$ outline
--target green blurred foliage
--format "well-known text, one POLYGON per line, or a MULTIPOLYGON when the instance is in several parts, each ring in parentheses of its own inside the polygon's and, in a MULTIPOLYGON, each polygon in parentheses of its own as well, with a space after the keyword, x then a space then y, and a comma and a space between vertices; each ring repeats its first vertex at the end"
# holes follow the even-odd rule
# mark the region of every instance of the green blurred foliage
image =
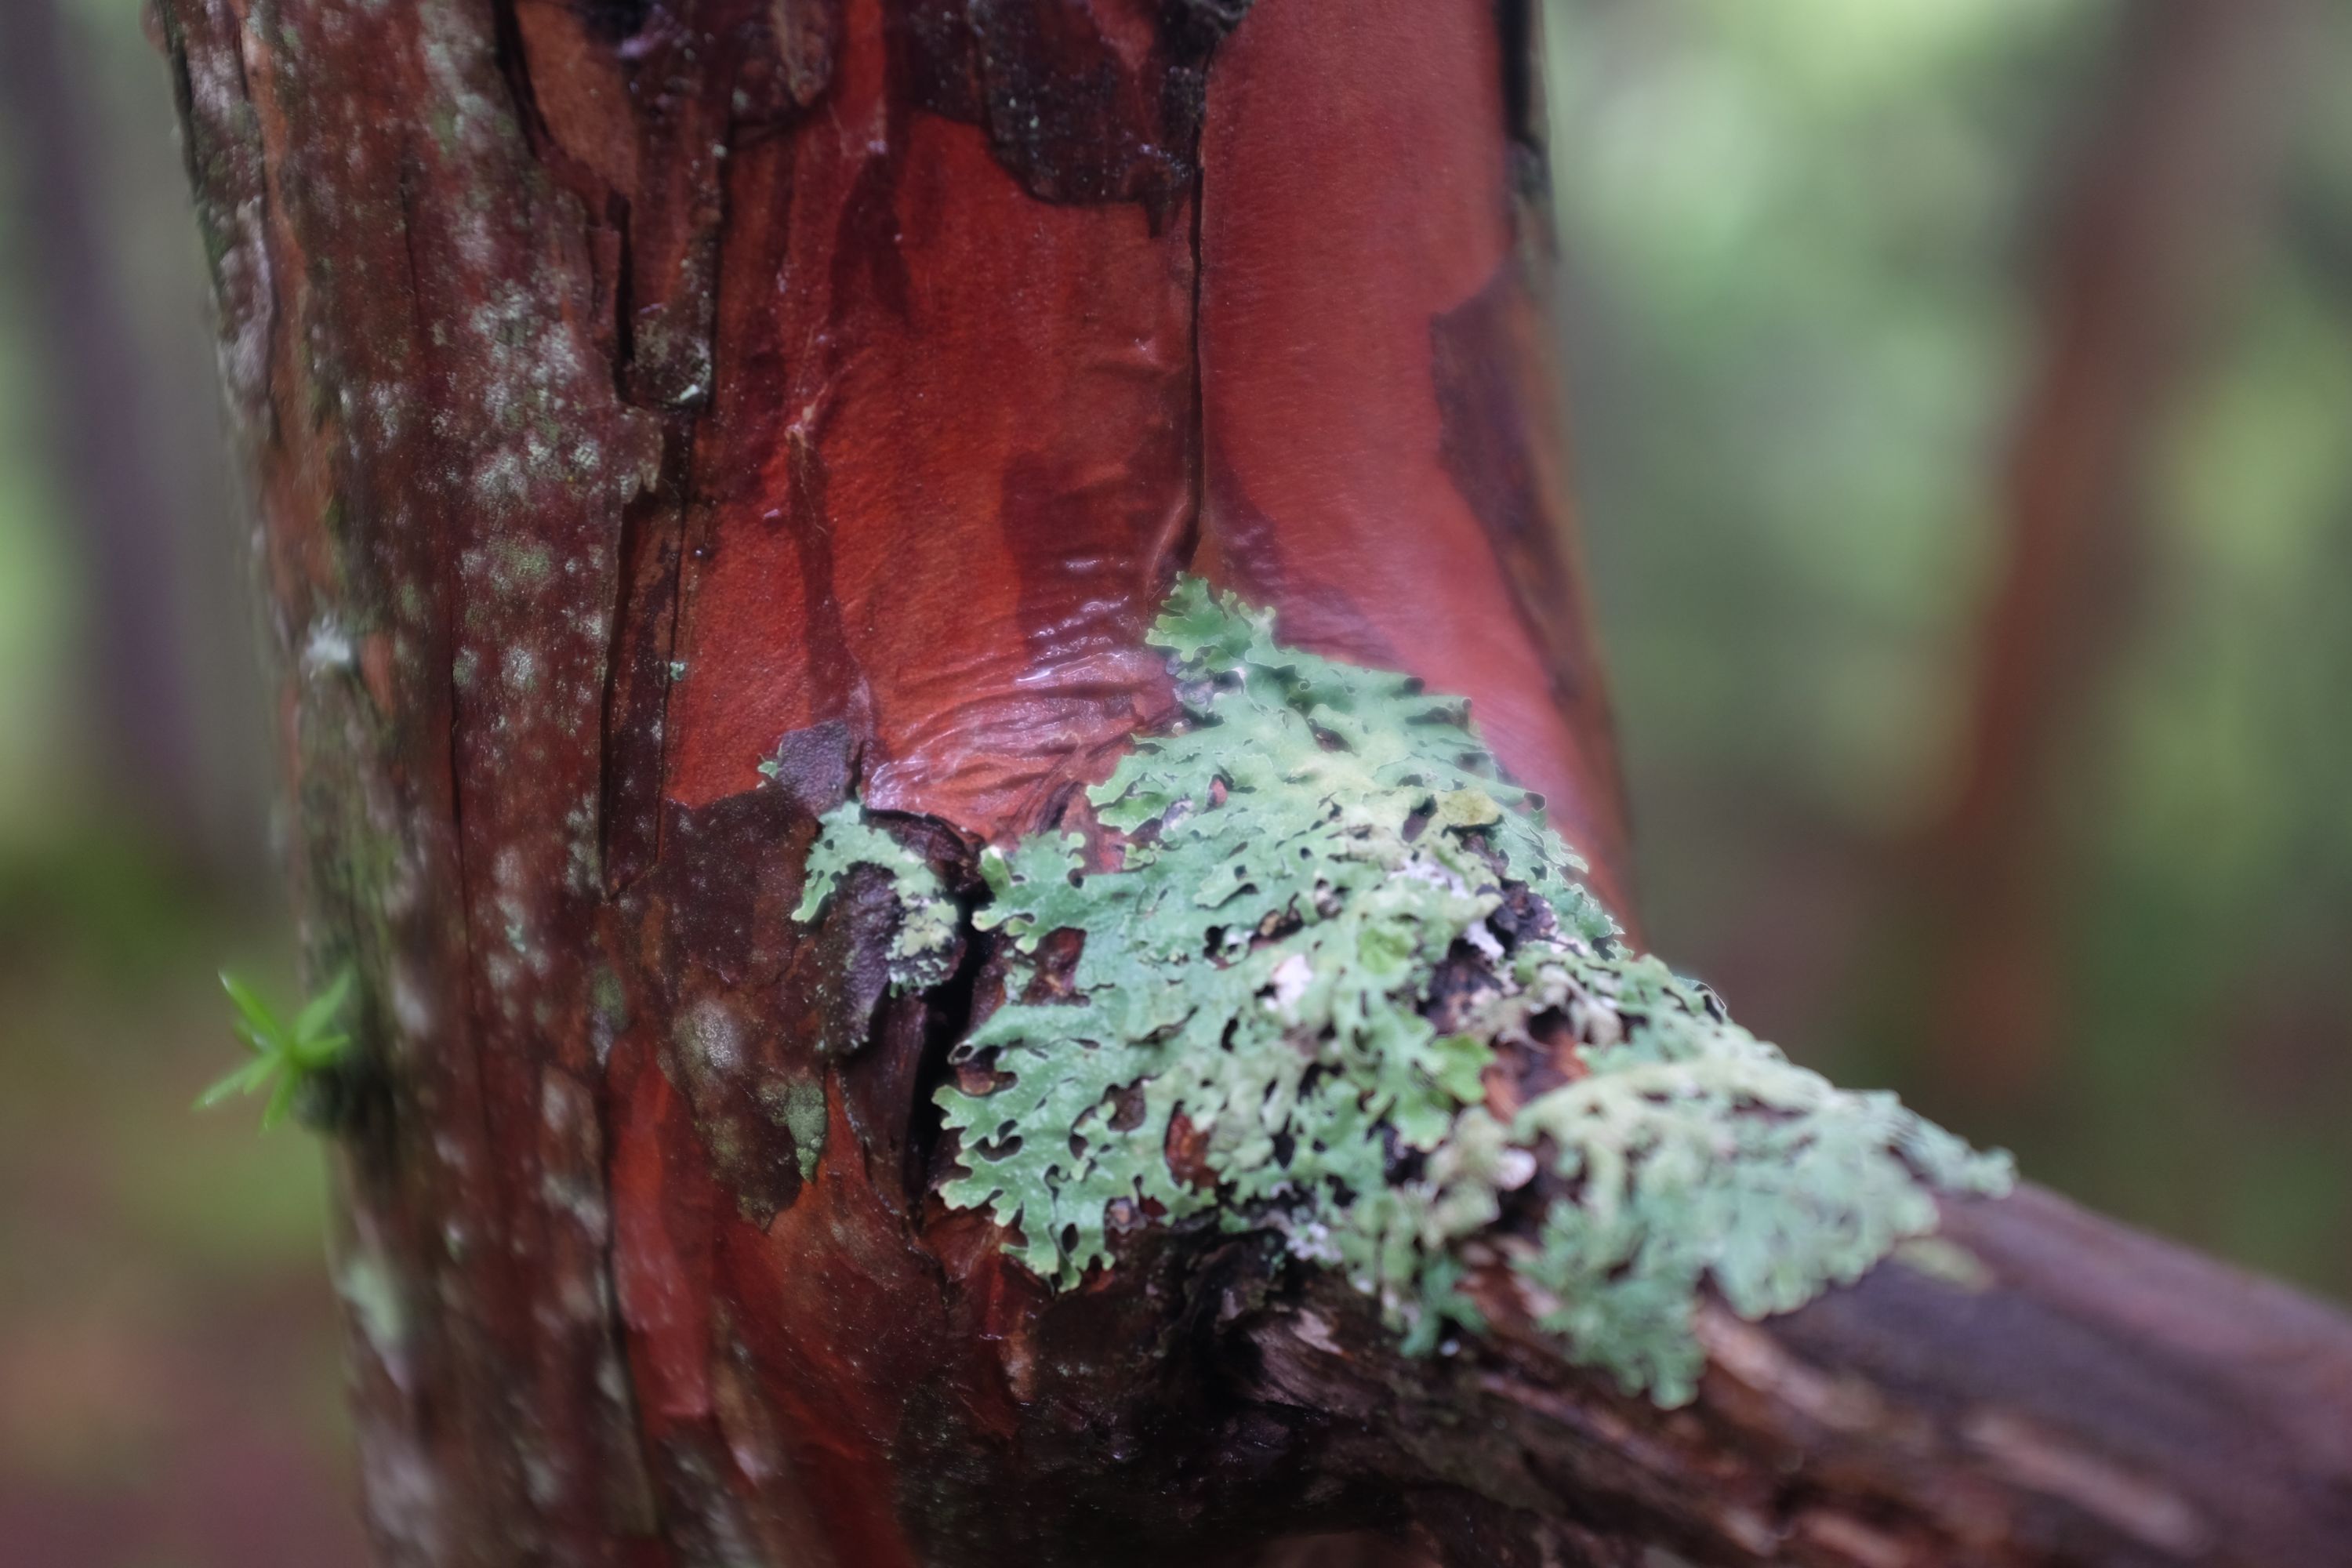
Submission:
MULTIPOLYGON (((1708 789, 1709 779, 1757 775, 1791 805, 1856 834, 1915 826, 1934 805, 1966 668, 1968 618, 1990 564, 1983 490, 2024 345, 2016 265, 2037 168, 2084 85, 2101 7, 2042 0, 1790 0, 1654 5, 1562 1, 1551 36, 1556 174, 1570 266, 1583 286, 1572 353, 1579 475, 1618 699, 1643 784, 1708 789)), ((1676 850, 1659 844, 1643 868, 1673 883, 1676 850)))
MULTIPOLYGON (((2264 1266, 2352 1291, 2352 999, 2342 967, 2352 941, 2352 452, 2341 431, 2352 405, 2352 278, 2332 277, 2287 234, 2264 245, 2214 359, 2183 410, 2154 488, 2155 584, 2100 722, 2077 737, 2063 805, 2079 857, 2066 954, 2074 980, 2074 1069, 2092 1095, 2119 1111, 2087 1122, 2055 1170, 2085 1193, 2223 1245, 2264 1266)), ((2336 175, 2352 173, 2352 138, 2307 141, 2314 165, 2333 152, 2336 175)))
POLYGON ((1937 1106, 1915 1049, 1927 1035, 1921 955, 1902 941, 1916 843, 1954 799, 1984 610, 2004 561, 1999 465, 2034 356, 2035 264, 2115 60, 2128 7, 2102 0, 1555 0, 1549 10, 1555 177, 1567 258, 1576 473, 1627 756, 1650 933, 1662 949, 1725 987, 1747 1021, 1846 1077, 1902 1085, 1978 1135, 2014 1141, 2028 1172, 2106 1208, 2341 1294, 2352 1285, 2352 15, 2316 6, 2295 79, 2286 176, 2258 214, 2140 488, 2127 629, 2053 759, 2047 897, 2063 1043, 2048 1103, 2002 1111, 1937 1106))
MULTIPOLYGON (((45 835, 44 817, 72 780, 58 752, 69 705, 70 650, 78 626, 70 556, 59 526, 59 510, 28 407, 39 396, 40 376, 28 353, 23 312, 0 310, 0 854, 6 854, 45 835)), ((0 299, 23 300, 27 283, 11 248, 0 251, 0 299)), ((0 186, 0 216, 16 212, 15 192, 0 186)), ((12 173, 0 167, 0 181, 12 173)))

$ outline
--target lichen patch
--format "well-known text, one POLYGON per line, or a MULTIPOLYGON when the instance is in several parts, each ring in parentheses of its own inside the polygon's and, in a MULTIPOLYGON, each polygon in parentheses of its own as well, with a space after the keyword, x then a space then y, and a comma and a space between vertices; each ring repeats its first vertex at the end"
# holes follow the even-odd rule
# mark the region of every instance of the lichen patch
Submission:
MULTIPOLYGON (((1790 1310, 1936 1226, 1935 1192, 2003 1192, 2011 1170, 1881 1095, 1843 1091, 1730 1022, 1712 994, 1629 949, 1534 797, 1507 783, 1459 700, 1424 693, 1409 677, 1337 663, 1275 644, 1269 617, 1183 579, 1150 636, 1169 655, 1186 717, 1171 732, 1146 737, 1089 797, 1100 823, 1126 837, 1118 869, 1084 873, 1077 837, 1048 832, 982 855, 988 898, 971 919, 1010 946, 1006 1002, 954 1049, 967 1071, 938 1095, 968 1172, 942 1188, 950 1205, 992 1212, 1018 1258, 1058 1289, 1112 1261, 1110 1226, 1144 1214, 1276 1235, 1295 1257, 1337 1268, 1422 1351, 1486 1322, 1463 1287, 1474 1257, 1497 1260, 1567 1354, 1670 1406, 1691 1398, 1704 1357, 1692 1321, 1703 1288, 1749 1318, 1790 1310), (1548 1084, 1503 1103, 1488 1089, 1499 1053, 1551 1063, 1548 1084), (1049 976, 1045 937, 1082 932, 1074 969, 1049 976)), ((924 958, 953 951, 954 910, 928 864, 870 825, 853 803, 826 815, 799 918, 809 918, 849 864, 875 863, 899 878, 904 916, 892 969, 907 986, 937 983, 924 958)))
MULTIPOLYGON (((814 920, 840 880, 856 864, 871 865, 890 876, 901 919, 887 960, 892 986, 898 991, 925 989, 948 978, 958 946, 959 911, 943 881, 924 858, 865 820, 862 809, 854 802, 839 805, 820 818, 822 831, 808 857, 802 900, 793 917, 804 924, 814 920)), ((774 779, 778 764, 769 762, 760 770, 774 779)))

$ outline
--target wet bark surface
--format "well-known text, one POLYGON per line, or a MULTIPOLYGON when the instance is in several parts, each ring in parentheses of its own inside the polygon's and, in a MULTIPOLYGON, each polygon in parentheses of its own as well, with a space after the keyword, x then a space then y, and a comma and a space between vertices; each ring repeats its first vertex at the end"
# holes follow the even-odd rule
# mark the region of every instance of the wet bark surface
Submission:
POLYGON ((2076 1221, 2022 1200, 1962 1222, 1988 1280, 1879 1282, 1765 1329, 1711 1320, 1717 1366, 1696 1409, 1667 1416, 1561 1366, 1497 1300, 1501 1334, 1435 1362, 1403 1362, 1362 1304, 1244 1240, 1137 1231, 1112 1273, 1052 1300, 978 1216, 942 1208, 931 1089, 993 973, 980 946, 929 996, 888 993, 881 889, 853 877, 814 927, 791 921, 817 814, 854 794, 899 819, 962 886, 978 844, 1049 824, 1172 699, 1139 636, 1175 572, 1190 566, 1276 607, 1285 639, 1464 691, 1506 765, 1538 790, 1622 910, 1622 824, 1601 691, 1569 558, 1545 357, 1542 220, 1523 5, 1464 0, 161 0, 221 316, 223 377, 253 469, 294 817, 293 877, 313 972, 360 971, 362 1059, 331 1087, 358 1418, 371 1526, 386 1563, 860 1564, 1209 1561, 1278 1536, 1371 1529, 1465 1563, 1640 1562, 1653 1543, 1717 1561, 1831 1563, 2346 1562, 2352 1465, 2315 1410, 2342 1407, 2352 1342, 2326 1313, 2188 1262, 2166 1289, 2223 1311, 2244 1353, 2133 1313, 2146 1298, 2120 1276, 2077 1300, 2036 1247, 2076 1221), (2103 1382, 2062 1350, 2003 1384, 1984 1342, 2048 1334, 2057 1314, 2122 1358, 2103 1382), (2186 1372, 2168 1449, 2141 1454, 2107 1383, 2186 1372))

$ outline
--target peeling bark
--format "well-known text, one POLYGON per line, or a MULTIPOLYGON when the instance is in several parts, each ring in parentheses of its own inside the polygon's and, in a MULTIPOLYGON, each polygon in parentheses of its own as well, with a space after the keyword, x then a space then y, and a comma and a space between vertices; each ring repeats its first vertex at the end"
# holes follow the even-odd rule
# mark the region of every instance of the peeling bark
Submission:
POLYGON ((1598 890, 1622 909, 1622 810, 1551 460, 1522 5, 1451 0, 160 0, 221 311, 224 376, 257 475, 304 942, 317 973, 351 961, 363 978, 360 1062, 334 1085, 340 1242, 371 1524, 388 1564, 1195 1563, 1280 1537, 1369 1529, 1468 1562, 1637 1562, 1652 1542, 1724 1562, 2344 1562, 2349 1461, 2321 1415, 2341 1405, 2352 1337, 2323 1311, 2105 1234, 2089 1288, 2036 1251, 2082 1224, 2034 1199, 1953 1221, 1992 1283, 1966 1293, 1889 1275, 1767 1329, 1710 1319, 1717 1363, 1697 1409, 1668 1416, 1601 1389, 1512 1327, 1444 1362, 1403 1361, 1354 1299, 1277 1267, 1255 1242, 1139 1229, 1108 1277, 1050 1300, 977 1215, 940 1205, 930 1087, 997 972, 976 942, 947 986, 896 996, 879 969, 887 924, 855 873, 814 929, 793 921, 817 815, 851 794, 900 818, 950 884, 969 889, 975 847, 1049 823, 1171 697, 1139 634, 1175 571, 1192 564, 1276 607, 1286 638, 1468 693, 1498 753, 1595 862, 1598 890), (2118 1401, 2138 1375, 2185 1384, 2162 1410, 2118 1401))

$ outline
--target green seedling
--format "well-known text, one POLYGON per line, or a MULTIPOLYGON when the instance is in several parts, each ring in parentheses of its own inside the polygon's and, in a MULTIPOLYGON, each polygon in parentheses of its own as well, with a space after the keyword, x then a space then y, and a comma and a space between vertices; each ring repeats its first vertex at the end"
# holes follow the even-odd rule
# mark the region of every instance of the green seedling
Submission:
POLYGON ((303 1083, 339 1060, 351 1045, 351 1036, 334 1026, 352 990, 353 972, 348 968, 297 1014, 290 1026, 279 1019, 247 984, 224 971, 219 978, 236 1010, 230 1027, 256 1058, 212 1084, 195 1101, 196 1110, 208 1109, 233 1097, 269 1089, 262 1123, 265 1131, 283 1121, 303 1083))

